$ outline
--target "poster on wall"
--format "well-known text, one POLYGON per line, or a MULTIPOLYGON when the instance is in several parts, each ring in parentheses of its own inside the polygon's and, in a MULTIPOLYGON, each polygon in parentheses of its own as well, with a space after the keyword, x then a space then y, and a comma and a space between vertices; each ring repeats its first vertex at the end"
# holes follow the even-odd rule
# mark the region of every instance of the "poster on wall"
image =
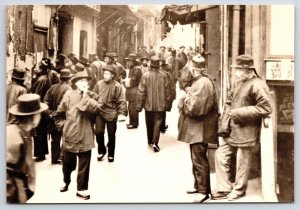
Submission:
POLYGON ((289 59, 280 59, 276 60, 266 60, 266 80, 288 80, 293 81, 294 79, 294 61, 289 59))

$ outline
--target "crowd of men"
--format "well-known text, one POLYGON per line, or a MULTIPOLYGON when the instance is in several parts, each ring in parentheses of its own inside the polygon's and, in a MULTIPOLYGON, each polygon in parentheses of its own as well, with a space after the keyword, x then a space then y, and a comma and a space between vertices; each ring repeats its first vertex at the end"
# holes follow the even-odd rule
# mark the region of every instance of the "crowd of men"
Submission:
POLYGON ((101 162, 107 153, 109 162, 115 162, 115 154, 117 122, 124 122, 129 114, 127 129, 137 129, 139 125, 139 114, 144 108, 148 143, 155 153, 160 151, 159 143, 160 135, 168 129, 166 122, 166 112, 171 111, 173 102, 176 97, 176 83, 186 93, 179 101, 178 107, 180 114, 178 121, 178 140, 188 143, 190 147, 194 179, 194 189, 187 191, 199 195, 197 202, 203 202, 210 198, 234 200, 244 196, 246 191, 251 159, 251 148, 258 142, 259 120, 271 113, 271 104, 267 85, 260 80, 255 70, 252 57, 245 55, 236 58, 236 71, 237 84, 229 94, 225 109, 218 126, 219 111, 214 83, 205 66, 205 60, 200 53, 194 52, 185 53, 185 47, 181 46, 178 50, 161 46, 157 54, 151 46, 149 53, 143 45, 137 53, 131 53, 125 58, 126 68, 117 61, 118 55, 114 52, 106 53, 103 61, 98 58, 96 54, 89 54, 89 59, 82 57, 78 58, 73 52, 67 55, 59 54, 53 66, 49 58, 42 59, 33 79, 30 89, 24 85, 27 72, 17 67, 13 69, 10 76, 11 82, 7 88, 7 202, 18 203, 26 202, 34 193, 34 162, 44 161, 48 152, 48 139, 51 135, 51 164, 62 164, 64 186, 59 191, 66 192, 71 181, 71 173, 76 169, 78 160, 77 189, 76 196, 83 199, 90 199, 88 189, 91 153, 97 141, 97 160, 101 162), (216 152, 216 165, 218 192, 211 194, 207 153, 209 143, 218 144, 218 135, 225 139, 216 152), (33 161, 30 143, 31 136, 33 136, 33 161), (236 169, 227 169, 231 165, 236 165, 236 169), (104 139, 106 127, 108 141, 104 139), (236 163, 232 157, 236 155, 236 163), (235 175, 235 180, 230 179, 235 175))

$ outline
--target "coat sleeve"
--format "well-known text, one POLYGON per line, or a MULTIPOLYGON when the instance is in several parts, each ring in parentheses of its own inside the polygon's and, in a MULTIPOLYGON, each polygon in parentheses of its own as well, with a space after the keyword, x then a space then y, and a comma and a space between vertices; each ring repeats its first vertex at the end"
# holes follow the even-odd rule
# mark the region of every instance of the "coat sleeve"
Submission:
POLYGON ((186 114, 193 117, 200 117, 209 113, 209 112, 212 108, 214 103, 214 88, 210 81, 199 79, 191 88, 186 97, 184 103, 184 110, 185 114, 186 114))
POLYGON ((144 102, 145 104, 147 90, 146 83, 146 78, 147 77, 143 76, 140 83, 138 87, 138 90, 136 100, 136 108, 138 111, 142 111, 143 106, 144 108, 144 102))
POLYGON ((164 85, 165 93, 165 97, 166 111, 170 111, 172 107, 172 101, 171 86, 171 78, 172 80, 171 76, 170 79, 166 73, 165 76, 165 80, 164 85))
POLYGON ((116 101, 117 107, 117 109, 118 115, 122 115, 127 116, 127 106, 126 101, 125 94, 121 86, 117 86, 119 87, 116 89, 117 103, 116 101))
POLYGON ((271 101, 269 93, 269 89, 266 84, 265 85, 262 81, 259 83, 254 83, 252 92, 252 96, 256 104, 251 106, 246 106, 234 109, 231 110, 231 117, 234 121, 235 123, 251 121, 254 120, 268 116, 272 112, 272 108, 271 101))
POLYGON ((84 95, 81 100, 77 106, 78 109, 83 112, 86 112, 95 114, 99 112, 101 108, 100 104, 95 100, 93 99, 87 94, 88 95, 84 95))

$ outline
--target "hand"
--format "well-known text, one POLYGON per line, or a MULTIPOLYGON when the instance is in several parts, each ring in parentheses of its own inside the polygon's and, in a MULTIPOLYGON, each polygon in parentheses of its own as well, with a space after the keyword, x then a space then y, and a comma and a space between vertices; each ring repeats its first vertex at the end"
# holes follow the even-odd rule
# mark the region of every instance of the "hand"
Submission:
POLYGON ((118 120, 118 122, 125 122, 126 120, 126 116, 122 115, 119 115, 118 120))

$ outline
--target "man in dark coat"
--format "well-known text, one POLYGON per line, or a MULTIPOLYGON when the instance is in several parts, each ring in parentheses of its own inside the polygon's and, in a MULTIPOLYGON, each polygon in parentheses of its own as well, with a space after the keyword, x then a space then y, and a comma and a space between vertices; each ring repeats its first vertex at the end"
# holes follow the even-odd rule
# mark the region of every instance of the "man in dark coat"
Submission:
POLYGON ((117 53, 113 53, 114 62, 113 62, 116 68, 116 76, 115 81, 120 82, 118 83, 122 84, 122 80, 125 79, 127 74, 126 75, 126 71, 123 66, 119 61, 118 63, 118 57, 117 53))
POLYGON ((6 170, 7 174, 6 179, 7 190, 6 195, 7 199, 7 203, 26 203, 33 195, 35 191, 35 166, 32 157, 32 145, 31 130, 37 126, 41 117, 41 112, 46 110, 48 108, 46 104, 40 103, 40 96, 36 94, 23 94, 17 98, 16 104, 10 107, 9 111, 14 117, 14 121, 7 125, 6 130, 7 137, 6 140, 6 170))
POLYGON ((9 108, 16 104, 17 100, 17 99, 20 95, 25 94, 28 92, 26 88, 25 89, 24 81, 26 78, 26 71, 22 69, 16 67, 12 70, 11 77, 11 83, 8 84, 6 93, 6 97, 7 101, 6 100, 7 106, 6 105, 7 115, 7 123, 11 122, 13 119, 13 115, 10 114, 8 110, 9 110, 9 108))
MULTIPOLYGON (((48 147, 47 132, 47 128, 48 118, 46 113, 42 113, 42 116, 39 124, 36 129, 35 128, 36 132, 34 135, 34 156, 36 157, 35 161, 39 162, 44 160, 46 159, 45 155, 48 154, 48 147)), ((49 75, 50 70, 51 72, 51 63, 50 59, 46 58, 41 59, 40 71, 36 81, 32 84, 31 92, 40 95, 41 99, 41 101, 43 101, 46 93, 51 86, 52 84, 49 75)))
POLYGON ((128 61, 129 68, 129 72, 128 76, 129 77, 124 80, 124 84, 126 89, 126 99, 128 102, 129 122, 130 123, 126 125, 128 129, 133 129, 138 127, 139 123, 139 113, 136 109, 136 98, 138 90, 138 86, 140 82, 142 75, 142 73, 140 67, 136 66, 136 61, 137 57, 136 54, 132 53, 124 60, 128 61))
POLYGON ((107 151, 106 149, 104 135, 105 137, 105 125, 107 130, 108 136, 108 141, 107 145, 108 149, 108 162, 114 162, 115 150, 116 139, 117 121, 125 121, 127 114, 127 106, 126 102, 125 95, 122 85, 114 80, 114 76, 116 75, 116 68, 112 65, 103 66, 104 75, 104 79, 99 81, 95 87, 94 92, 99 96, 95 98, 101 106, 101 110, 96 119, 96 138, 98 145, 98 152, 99 156, 97 157, 98 161, 102 160, 107 151))
POLYGON ((208 199, 211 192, 210 181, 210 170, 207 156, 208 144, 217 144, 218 108, 215 86, 212 80, 205 69, 205 58, 198 56, 194 56, 192 59, 192 64, 190 69, 194 79, 192 85, 185 96, 179 100, 179 112, 180 110, 178 140, 188 143, 190 146, 191 158, 193 167, 192 167, 194 178, 194 189, 187 191, 187 193, 198 193, 196 202, 203 202, 208 199))
POLYGON ((176 96, 176 84, 175 84, 172 76, 170 67, 169 66, 163 58, 161 58, 160 61, 160 70, 164 73, 166 74, 168 80, 170 93, 170 100, 171 106, 169 108, 171 109, 166 110, 163 114, 163 121, 162 121, 160 130, 163 134, 168 129, 168 125, 166 125, 166 111, 170 112, 172 108, 172 102, 175 100, 176 96))
POLYGON ((71 90, 71 86, 69 84, 69 79, 74 75, 70 74, 70 69, 62 69, 60 72, 60 78, 61 82, 50 87, 46 94, 44 98, 44 102, 50 107, 47 111, 48 117, 48 131, 51 135, 51 163, 54 164, 58 164, 62 162, 59 160, 61 151, 60 148, 60 144, 62 135, 62 131, 61 128, 57 128, 54 121, 53 116, 54 116, 61 101, 64 95, 67 91, 71 90))
POLYGON ((140 113, 144 107, 145 111, 145 117, 147 130, 148 144, 150 146, 152 145, 154 152, 159 152, 160 150, 159 146, 158 146, 160 134, 160 129, 163 118, 163 114, 166 110, 170 110, 171 105, 170 84, 169 86, 170 81, 168 79, 166 74, 159 70, 159 59, 156 55, 151 58, 150 70, 143 74, 141 81, 138 88, 136 108, 140 113))
POLYGON ((213 199, 222 199, 226 198, 230 201, 238 199, 244 196, 246 191, 251 163, 251 149, 259 143, 259 136, 262 118, 266 117, 272 113, 272 105, 269 93, 269 89, 265 82, 260 79, 257 74, 254 66, 254 62, 252 57, 248 55, 241 55, 236 58, 236 62, 234 74, 235 78, 235 83, 232 90, 228 93, 227 100, 225 104, 218 133, 223 137, 224 141, 221 142, 215 154, 215 162, 217 186, 217 192, 211 195, 213 199), (231 179, 235 176, 235 180, 231 179))

